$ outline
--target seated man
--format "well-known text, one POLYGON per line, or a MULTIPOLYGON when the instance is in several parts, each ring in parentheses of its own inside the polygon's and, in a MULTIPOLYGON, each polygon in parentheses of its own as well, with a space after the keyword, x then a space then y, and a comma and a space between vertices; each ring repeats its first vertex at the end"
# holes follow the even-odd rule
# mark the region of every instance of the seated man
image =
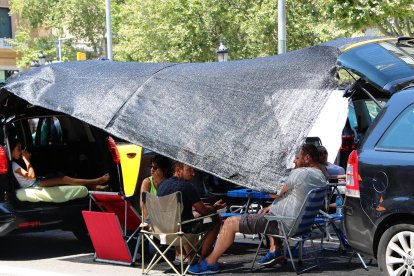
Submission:
MULTIPOLYGON (((193 206, 197 212, 203 216, 215 213, 219 209, 224 208, 225 204, 220 200, 218 201, 212 206, 205 205, 201 200, 199 195, 196 190, 190 182, 190 181, 195 175, 195 171, 191 166, 178 162, 174 162, 173 167, 173 176, 164 180, 158 185, 157 196, 163 196, 171 194, 178 191, 182 193, 183 202, 182 221, 186 220, 195 219, 192 210, 193 206)), ((207 225, 210 229, 203 243, 201 253, 201 257, 204 258, 211 250, 212 245, 216 238, 220 228, 220 220, 218 216, 213 217, 214 223, 207 225)), ((183 232, 191 232, 191 227, 197 227, 197 225, 191 225, 183 226, 183 232)))
MULTIPOLYGON (((225 221, 218 238, 213 251, 209 256, 189 268, 189 272, 195 274, 210 274, 218 272, 218 260, 231 245, 234 241, 235 235, 238 232, 246 234, 254 234, 263 233, 267 222, 265 215, 270 212, 272 214, 293 217, 297 217, 301 207, 309 191, 313 189, 326 186, 326 180, 319 167, 318 160, 318 152, 316 146, 309 144, 304 144, 297 155, 295 161, 296 167, 291 172, 279 195, 269 207, 266 207, 264 212, 257 214, 246 214, 229 218, 225 221)), ((276 259, 282 255, 278 240, 269 251, 276 259)), ((268 229, 270 233, 278 233, 278 225, 276 221, 269 224, 268 229)))

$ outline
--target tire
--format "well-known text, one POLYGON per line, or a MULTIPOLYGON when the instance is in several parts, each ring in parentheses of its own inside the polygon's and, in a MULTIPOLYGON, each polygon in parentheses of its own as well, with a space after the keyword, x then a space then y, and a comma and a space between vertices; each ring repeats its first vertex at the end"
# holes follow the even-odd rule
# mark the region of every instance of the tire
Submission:
POLYGON ((414 224, 398 224, 392 226, 383 233, 379 243, 377 257, 379 268, 383 275, 410 275, 414 274, 414 224))

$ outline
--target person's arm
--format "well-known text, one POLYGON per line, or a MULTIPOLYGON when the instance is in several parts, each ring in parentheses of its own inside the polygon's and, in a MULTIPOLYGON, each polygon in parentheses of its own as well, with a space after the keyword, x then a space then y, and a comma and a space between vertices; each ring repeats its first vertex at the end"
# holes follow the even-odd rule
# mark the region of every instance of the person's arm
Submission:
POLYGON ((281 189, 280 193, 276 194, 269 194, 270 198, 275 199, 279 198, 285 194, 288 190, 288 188, 286 184, 284 184, 281 189))
POLYGON ((142 196, 144 192, 149 192, 150 190, 150 182, 148 178, 148 177, 144 179, 141 185, 140 202, 140 206, 142 214, 142 218, 145 220, 147 217, 148 216, 147 211, 142 201, 142 196))
POLYGON ((27 170, 26 170, 19 166, 20 167, 16 169, 15 172, 25 178, 33 180, 34 179, 36 179, 36 176, 33 168, 30 162, 30 159, 31 155, 29 152, 25 151, 24 150, 22 158, 25 163, 27 170))
POLYGON ((206 205, 201 201, 199 201, 193 204, 194 209, 203 216, 204 216, 218 212, 216 211, 223 208, 226 206, 226 203, 223 203, 221 199, 219 201, 215 202, 212 206, 206 205))

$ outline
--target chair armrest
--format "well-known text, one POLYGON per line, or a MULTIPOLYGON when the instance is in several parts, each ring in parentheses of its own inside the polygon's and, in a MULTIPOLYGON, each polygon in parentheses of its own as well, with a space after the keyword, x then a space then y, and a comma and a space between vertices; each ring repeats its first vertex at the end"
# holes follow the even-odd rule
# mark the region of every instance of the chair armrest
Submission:
POLYGON ((289 220, 294 220, 297 218, 293 217, 282 216, 274 215, 265 215, 265 218, 269 221, 281 221, 281 222, 289 220))
POLYGON ((204 220, 206 218, 212 218, 214 216, 219 215, 216 213, 212 213, 214 214, 211 214, 204 216, 188 220, 184 221, 181 222, 181 226, 182 225, 193 222, 198 221, 204 220))

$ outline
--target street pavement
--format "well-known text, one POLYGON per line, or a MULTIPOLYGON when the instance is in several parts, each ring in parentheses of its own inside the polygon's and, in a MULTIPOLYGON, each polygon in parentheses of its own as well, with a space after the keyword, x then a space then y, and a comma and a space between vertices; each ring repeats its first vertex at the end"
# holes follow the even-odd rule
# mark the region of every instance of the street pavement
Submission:
MULTIPOLYGON (((215 275, 267 275, 277 273, 281 275, 296 275, 292 267, 290 262, 283 264, 278 264, 273 267, 260 269, 251 271, 251 265, 258 246, 258 239, 253 239, 250 237, 243 237, 239 235, 235 242, 224 256, 219 260, 221 272, 215 275)), ((327 250, 318 250, 319 261, 320 267, 303 274, 306 275, 345 275, 379 275, 376 260, 372 260, 370 265, 368 265, 368 271, 364 270, 356 254, 352 259, 349 265, 347 265, 352 252, 342 252, 338 250, 338 243, 324 241, 324 247, 327 250)), ((168 264, 164 263, 156 269, 165 273, 173 275, 173 270, 168 268, 168 264)), ((303 267, 312 264, 312 260, 305 260, 303 267)), ((264 249, 259 252, 259 257, 263 256, 267 251, 264 249)), ((310 252, 305 252, 305 258, 311 256, 310 252)), ((367 264, 370 261, 369 258, 364 258, 367 264)), ((320 248, 316 240, 315 247, 320 248)))
MULTIPOLYGON (((0 276, 6 276, 27 275, 62 276, 85 275, 89 276, 100 275, 141 275, 140 263, 134 267, 97 263, 93 261, 93 250, 92 246, 80 243, 70 232, 58 231, 50 231, 42 233, 34 233, 0 238, 1 248, 0 253, 0 276)), ((221 266, 219 275, 267 275, 277 273, 281 275, 296 275, 290 263, 254 271, 250 270, 251 263, 257 248, 258 240, 250 237, 238 236, 236 242, 220 260, 221 266)), ((378 275, 377 263, 374 259, 368 271, 364 270, 357 257, 353 258, 349 266, 347 264, 351 253, 342 253, 337 250, 337 243, 325 243, 325 247, 332 249, 319 251, 320 268, 312 270, 303 275, 317 275, 321 276, 330 275, 378 275)), ((149 275, 174 275, 173 270, 168 267, 166 263, 160 263, 156 270, 149 275)), ((260 255, 264 254, 266 250, 261 250, 260 255)), ((305 261, 305 266, 310 262, 305 261)))

